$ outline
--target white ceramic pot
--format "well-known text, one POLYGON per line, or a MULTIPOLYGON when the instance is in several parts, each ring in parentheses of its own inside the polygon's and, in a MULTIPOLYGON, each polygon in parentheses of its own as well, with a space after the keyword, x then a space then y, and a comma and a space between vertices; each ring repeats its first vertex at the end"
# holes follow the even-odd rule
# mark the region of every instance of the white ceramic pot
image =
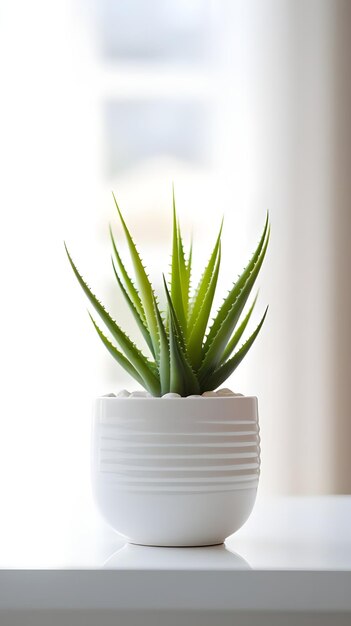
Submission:
POLYGON ((101 397, 96 400, 94 410, 92 444, 92 473, 94 494, 99 509, 106 521, 130 543, 163 546, 193 546, 218 544, 242 526, 253 508, 259 479, 260 457, 257 397, 161 398, 127 398, 101 397))

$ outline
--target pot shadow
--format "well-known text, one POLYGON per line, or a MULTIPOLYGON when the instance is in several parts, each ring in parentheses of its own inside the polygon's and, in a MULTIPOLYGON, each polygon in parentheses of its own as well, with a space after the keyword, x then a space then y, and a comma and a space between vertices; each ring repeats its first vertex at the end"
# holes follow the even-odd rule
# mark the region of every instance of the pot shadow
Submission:
POLYGON ((251 566, 243 557, 229 549, 225 544, 203 547, 160 547, 139 545, 126 543, 123 547, 114 552, 111 556, 107 558, 102 567, 108 569, 138 570, 142 569, 161 570, 250 570, 251 566))

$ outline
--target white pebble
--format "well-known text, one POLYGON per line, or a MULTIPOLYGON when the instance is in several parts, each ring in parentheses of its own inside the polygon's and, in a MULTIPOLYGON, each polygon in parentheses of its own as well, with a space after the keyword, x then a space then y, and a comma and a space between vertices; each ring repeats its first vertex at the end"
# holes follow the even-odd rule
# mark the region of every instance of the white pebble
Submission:
POLYGON ((231 396, 235 396, 234 392, 228 388, 220 388, 216 393, 217 396, 222 397, 231 396))
POLYGON ((187 398, 201 398, 202 396, 198 394, 195 394, 187 396, 187 398))
POLYGON ((147 397, 147 392, 145 391, 135 391, 130 394, 130 397, 145 398, 147 397))
POLYGON ((217 395, 215 391, 207 391, 202 394, 203 397, 216 397, 216 395, 217 395))
POLYGON ((121 390, 118 394, 117 397, 129 397, 130 395, 129 391, 125 389, 121 390))
POLYGON ((109 394, 105 394, 101 397, 115 397, 117 396, 113 393, 107 393, 109 394))
POLYGON ((171 393, 167 393, 162 396, 162 398, 179 398, 181 397, 180 394, 176 393, 169 392, 171 393))

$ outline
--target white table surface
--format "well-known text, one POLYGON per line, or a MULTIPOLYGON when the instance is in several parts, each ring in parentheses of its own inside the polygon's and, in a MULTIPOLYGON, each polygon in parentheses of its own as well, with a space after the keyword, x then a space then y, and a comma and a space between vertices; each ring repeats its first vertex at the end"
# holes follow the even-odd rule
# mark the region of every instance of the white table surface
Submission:
POLYGON ((9 615, 14 611, 72 609, 76 610, 141 611, 193 610, 212 611, 302 611, 351 613, 351 497, 347 496, 313 497, 259 498, 252 514, 245 526, 221 546, 202 548, 158 548, 129 545, 93 514, 81 519, 63 517, 44 530, 44 524, 34 524, 13 536, 2 532, 0 540, 0 614, 9 615))

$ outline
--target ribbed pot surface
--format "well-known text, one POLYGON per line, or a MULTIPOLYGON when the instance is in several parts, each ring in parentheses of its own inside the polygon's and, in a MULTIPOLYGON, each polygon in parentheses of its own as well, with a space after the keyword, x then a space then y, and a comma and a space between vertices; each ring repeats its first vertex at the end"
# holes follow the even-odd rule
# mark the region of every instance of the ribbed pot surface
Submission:
POLYGON ((224 538, 239 528, 249 515, 254 502, 258 483, 260 464, 259 431, 256 397, 200 398, 112 398, 104 397, 95 402, 93 438, 93 461, 92 465, 94 492, 100 511, 113 528, 131 542, 152 545, 205 545, 222 542, 224 538))

